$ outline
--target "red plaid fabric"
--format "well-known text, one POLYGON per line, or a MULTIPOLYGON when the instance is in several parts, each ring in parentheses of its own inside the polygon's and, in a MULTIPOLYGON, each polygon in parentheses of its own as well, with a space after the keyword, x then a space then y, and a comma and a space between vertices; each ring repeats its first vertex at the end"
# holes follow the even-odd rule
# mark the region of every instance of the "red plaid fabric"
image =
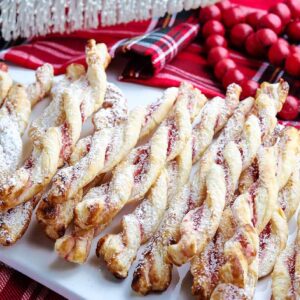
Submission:
POLYGON ((16 271, 0 263, 0 300, 16 300, 20 299, 25 300, 64 300, 65 298, 53 292, 45 287, 16 271))

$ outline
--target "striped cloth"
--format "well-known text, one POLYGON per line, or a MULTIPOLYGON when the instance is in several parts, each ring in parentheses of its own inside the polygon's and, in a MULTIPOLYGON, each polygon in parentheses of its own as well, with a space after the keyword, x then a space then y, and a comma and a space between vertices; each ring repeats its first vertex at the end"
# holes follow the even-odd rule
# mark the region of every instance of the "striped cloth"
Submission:
POLYGON ((20 300, 18 299, 26 300, 62 300, 66 298, 64 298, 45 287, 18 272, 17 272, 1 263, 0 264, 0 300, 20 300))
MULTIPOLYGON (((66 36, 54 35, 33 39, 24 44, 11 48, 0 53, 0 58, 10 61, 25 67, 34 69, 46 62, 50 63, 54 66, 56 75, 63 73, 67 65, 75 62, 84 63, 84 47, 87 39, 93 38, 100 42, 104 42, 109 46, 111 55, 125 55, 129 57, 129 61, 120 77, 120 80, 140 83, 146 85, 163 87, 176 86, 183 80, 187 80, 191 82, 209 96, 220 95, 224 92, 220 84, 213 76, 207 64, 205 51, 200 41, 196 38, 200 29, 197 20, 198 11, 191 11, 161 18, 102 28, 91 30, 80 31, 66 36)), ((54 299, 64 299, 39 284, 3 265, 0 265, 0 299, 54 299)), ((266 62, 250 58, 235 51, 230 51, 230 55, 247 77, 252 78, 258 82, 267 81, 273 82, 282 77, 290 83, 291 93, 300 99, 300 81, 290 77, 281 70, 274 68, 266 62)), ((233 2, 241 3, 255 9, 266 9, 278 0, 261 1, 255 0, 233 0, 233 2)), ((282 122, 286 125, 291 125, 300 128, 300 121, 282 122)))

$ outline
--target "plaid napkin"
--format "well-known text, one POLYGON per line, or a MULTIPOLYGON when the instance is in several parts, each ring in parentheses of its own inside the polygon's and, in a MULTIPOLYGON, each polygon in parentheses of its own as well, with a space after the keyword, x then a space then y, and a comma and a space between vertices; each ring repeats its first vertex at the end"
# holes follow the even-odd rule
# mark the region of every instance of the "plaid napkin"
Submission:
POLYGON ((66 299, 43 286, 18 272, 17 272, 10 268, 0 262, 0 300, 16 300, 20 299, 25 300, 63 300, 66 299))

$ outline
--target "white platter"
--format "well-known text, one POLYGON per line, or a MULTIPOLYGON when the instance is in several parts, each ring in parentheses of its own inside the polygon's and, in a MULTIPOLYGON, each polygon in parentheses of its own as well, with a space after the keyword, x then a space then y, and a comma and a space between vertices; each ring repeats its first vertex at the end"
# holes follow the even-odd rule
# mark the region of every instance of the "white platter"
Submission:
MULTIPOLYGON (((94 252, 96 239, 93 245, 90 256, 86 264, 80 266, 69 263, 59 258, 53 250, 53 242, 47 239, 36 223, 34 216, 30 226, 23 238, 12 247, 8 248, 0 247, 0 260, 8 265, 30 277, 69 299, 87 299, 91 300, 96 299, 116 299, 120 300, 127 299, 143 299, 147 300, 160 299, 194 299, 190 292, 190 288, 192 281, 188 271, 189 266, 184 266, 178 269, 174 267, 172 283, 166 292, 159 294, 152 294, 145 297, 140 297, 133 293, 130 286, 131 284, 132 274, 136 264, 131 268, 131 272, 126 280, 117 280, 107 271, 105 265, 95 257, 94 252)), ((109 69, 108 74, 109 81, 115 83, 120 87, 127 98, 131 108, 139 104, 145 104, 153 101, 161 94, 161 89, 126 83, 117 82, 117 77, 120 72, 121 61, 115 61, 109 69)), ((15 80, 25 84, 34 81, 34 73, 33 71, 10 65, 10 73, 15 80)), ((258 283, 254 300, 270 299, 270 289, 271 283, 269 279, 264 279, 258 283)), ((102 234, 116 229, 123 213, 131 209, 127 207, 102 234)), ((47 101, 43 101, 36 106, 32 114, 32 119, 36 118, 47 104, 47 101)), ((293 217, 290 223, 290 237, 293 237, 296 228, 295 217, 293 217)), ((88 123, 83 130, 86 135, 91 127, 88 123)), ((30 151, 29 144, 26 153, 30 151)), ((28 141, 25 135, 25 142, 28 141)))

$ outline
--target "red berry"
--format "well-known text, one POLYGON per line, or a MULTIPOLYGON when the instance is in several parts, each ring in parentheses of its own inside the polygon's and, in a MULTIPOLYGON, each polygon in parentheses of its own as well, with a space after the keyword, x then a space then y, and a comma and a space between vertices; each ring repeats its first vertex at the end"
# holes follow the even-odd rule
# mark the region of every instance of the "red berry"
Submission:
POLYGON ((271 46, 276 42, 278 38, 276 34, 273 30, 266 28, 262 28, 264 29, 260 29, 254 34, 256 34, 256 38, 259 43, 263 46, 267 48, 271 46))
POLYGON ((216 20, 221 20, 221 12, 219 8, 215 5, 213 5, 205 7, 200 10, 199 18, 201 23, 204 23, 208 21, 213 19, 216 20))
POLYGON ((300 55, 300 47, 295 45, 291 45, 290 48, 290 52, 293 53, 299 53, 300 55))
POLYGON ((246 15, 244 10, 240 7, 236 6, 235 7, 231 7, 223 11, 223 22, 226 27, 230 28, 239 23, 243 23, 245 20, 246 15))
POLYGON ((247 15, 246 19, 246 23, 248 23, 252 28, 256 29, 257 25, 258 26, 260 19, 267 13, 260 11, 256 11, 254 12, 253 12, 247 15))
POLYGON ((291 22, 287 25, 287 29, 286 32, 288 36, 288 38, 294 42, 299 43, 300 41, 300 20, 295 20, 291 22))
POLYGON ((229 84, 234 83, 240 84, 244 79, 244 76, 242 72, 236 69, 230 68, 225 74, 222 81, 224 89, 225 88, 229 85, 229 84))
POLYGON ((227 45, 227 42, 225 38, 221 35, 217 34, 213 34, 215 35, 211 35, 205 40, 206 49, 209 50, 212 48, 219 46, 225 47, 226 49, 227 45))
POLYGON ((211 49, 208 54, 208 61, 209 65, 213 66, 217 64, 221 59, 226 58, 229 56, 229 53, 227 49, 223 47, 218 46, 211 49))
POLYGON ((287 56, 285 64, 285 69, 287 72, 289 74, 293 76, 298 77, 300 76, 300 53, 291 53, 287 56))
POLYGON ((285 2, 290 9, 292 14, 292 17, 295 19, 300 18, 300 0, 286 0, 285 2))
POLYGON ((230 1, 229 0, 226 0, 222 1, 216 4, 219 8, 221 11, 221 12, 225 10, 226 9, 230 8, 232 5, 230 1))
POLYGON ((281 111, 278 114, 278 116, 282 119, 287 120, 291 120, 295 119, 298 115, 299 109, 299 104, 296 98, 292 96, 288 96, 283 106, 281 111))
POLYGON ((291 19, 291 12, 289 8, 286 4, 282 3, 277 3, 269 9, 269 12, 277 15, 281 20, 283 25, 286 25, 291 19))
POLYGON ((251 26, 245 23, 240 23, 242 24, 236 24, 231 30, 230 35, 230 39, 232 44, 237 47, 241 47, 244 45, 247 38, 252 32, 253 34, 253 30, 251 26))
POLYGON ((288 43, 284 40, 282 39, 278 39, 278 41, 273 44, 269 50, 268 55, 268 56, 270 63, 276 66, 281 67, 283 66, 286 58, 289 55, 290 51, 288 43))
POLYGON ((255 33, 251 33, 246 40, 246 45, 245 43, 247 53, 255 57, 263 57, 265 53, 265 50, 263 46, 257 39, 257 37, 255 33))
POLYGON ((258 23, 258 28, 268 28, 273 30, 276 34, 280 34, 283 28, 281 19, 276 15, 272 13, 268 13, 261 18, 259 24, 258 23))
POLYGON ((206 38, 210 35, 215 34, 219 34, 223 36, 224 36, 225 32, 225 29, 222 23, 216 20, 211 20, 207 22, 206 22, 204 26, 203 27, 202 32, 204 37, 206 38))
POLYGON ((241 82, 242 91, 241 98, 243 99, 250 96, 254 97, 259 86, 259 84, 255 81, 246 79, 241 82))
POLYGON ((235 63, 232 59, 228 58, 225 58, 221 60, 215 65, 214 73, 217 79, 222 80, 226 72, 230 69, 236 68, 236 64, 235 63))

